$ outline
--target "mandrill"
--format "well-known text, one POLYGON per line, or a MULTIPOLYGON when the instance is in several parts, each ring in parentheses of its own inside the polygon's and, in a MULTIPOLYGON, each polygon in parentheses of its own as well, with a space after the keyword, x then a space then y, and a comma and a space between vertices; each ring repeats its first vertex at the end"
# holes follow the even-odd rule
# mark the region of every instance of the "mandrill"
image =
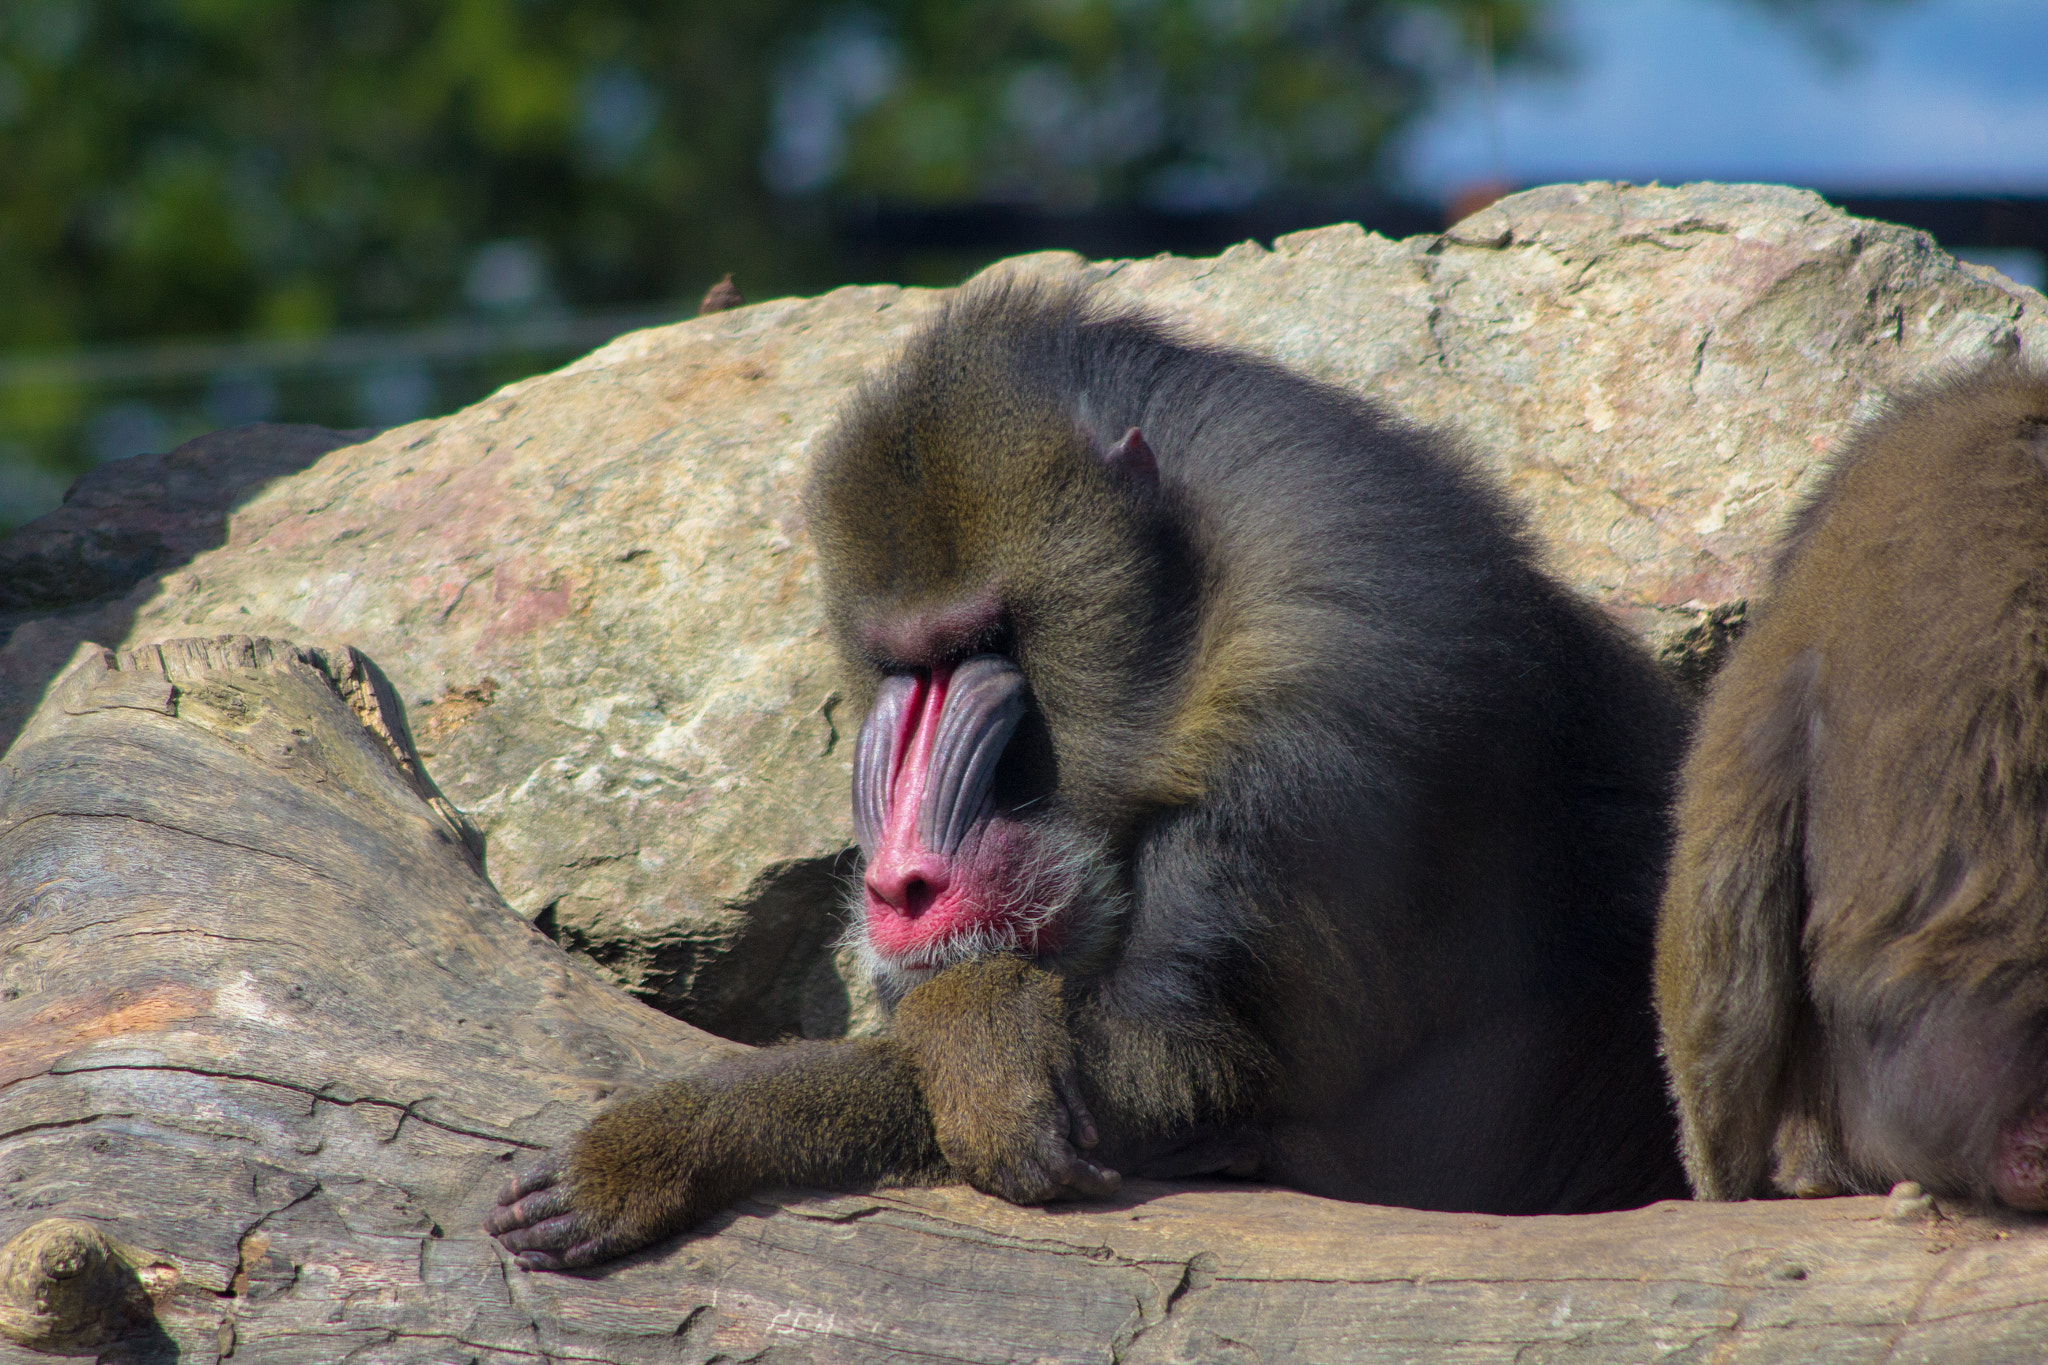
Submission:
POLYGON ((851 934, 893 1015, 887 1037, 767 1047, 618 1104, 507 1192, 488 1226, 526 1269, 598 1262, 695 1223, 755 1187, 960 1179, 1017 1202, 1109 1194, 1129 1176, 1249 1175, 1323 1195, 1432 1209, 1527 1213, 1613 1209, 1684 1192, 1648 1001, 1653 918, 1685 713, 1671 685, 1618 629, 1540 571, 1525 533, 1461 450, 1355 396, 1247 355, 1197 343, 1081 289, 995 277, 964 288, 851 403, 818 451, 805 499, 833 633, 865 718, 855 754, 854 824, 865 861, 851 934))
POLYGON ((1779 547, 1767 607, 1713 688, 1684 777, 1678 843, 1657 946, 1657 993, 1689 1172, 1701 1198, 1878 1191, 1907 1178, 1946 1194, 2048 1210, 2048 373, 2002 361, 1910 394, 1855 435, 1779 547))

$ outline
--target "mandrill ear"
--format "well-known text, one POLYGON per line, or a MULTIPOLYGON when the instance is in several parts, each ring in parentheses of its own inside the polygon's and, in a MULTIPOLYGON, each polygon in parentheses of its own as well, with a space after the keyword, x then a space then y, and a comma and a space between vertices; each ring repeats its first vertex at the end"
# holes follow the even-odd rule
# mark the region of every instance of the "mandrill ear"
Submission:
POLYGON ((1139 428, 1133 426, 1102 455, 1104 463, 1110 469, 1124 474, 1142 487, 1155 488, 1158 482, 1158 472, 1156 458, 1139 428))

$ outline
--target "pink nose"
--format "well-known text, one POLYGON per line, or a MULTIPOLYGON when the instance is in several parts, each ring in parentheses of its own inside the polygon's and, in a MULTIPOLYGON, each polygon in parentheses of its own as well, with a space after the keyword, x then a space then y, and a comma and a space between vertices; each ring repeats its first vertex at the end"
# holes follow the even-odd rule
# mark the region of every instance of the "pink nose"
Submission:
POLYGON ((923 850, 898 852, 886 847, 868 864, 863 881, 871 904, 878 902, 904 916, 913 918, 923 914, 950 884, 950 872, 946 859, 923 850))

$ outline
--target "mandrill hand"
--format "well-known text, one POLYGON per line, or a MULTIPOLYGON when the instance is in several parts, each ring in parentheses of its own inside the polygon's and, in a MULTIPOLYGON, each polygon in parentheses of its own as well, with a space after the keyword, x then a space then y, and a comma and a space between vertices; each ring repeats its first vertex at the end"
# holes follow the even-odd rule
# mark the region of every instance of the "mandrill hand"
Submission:
POLYGON ((851 1189, 885 1181, 920 1182, 944 1177, 945 1169, 911 1059, 889 1038, 843 1042, 804 1042, 750 1050, 607 1109, 565 1149, 507 1185, 485 1226, 526 1270, 565 1270, 608 1260, 698 1223, 758 1187, 790 1185, 851 1189))
POLYGON ((689 1082, 676 1082, 608 1110, 568 1146, 507 1183, 484 1226, 514 1257, 521 1270, 567 1270, 607 1261, 697 1221, 740 1193, 720 1172, 731 1164, 714 1159, 707 1112, 712 1094, 689 1082))
POLYGON ((892 1036, 916 1067, 939 1150, 956 1175, 979 1189, 1022 1205, 1066 1198, 1103 1198, 1118 1190, 1121 1176, 1082 1157, 1079 1150, 1096 1146, 1099 1134, 1079 1088, 1058 978, 1017 957, 1000 956, 953 966, 908 992, 896 1012, 892 1036))
POLYGON ((564 1178, 565 1161, 559 1156, 549 1156, 536 1167, 513 1178, 500 1191, 497 1208, 487 1218, 483 1227, 515 1255, 515 1263, 523 1270, 564 1270, 606 1259, 626 1248, 609 1245, 616 1240, 600 1230, 600 1224, 610 1221, 575 1207, 570 1185, 564 1178))

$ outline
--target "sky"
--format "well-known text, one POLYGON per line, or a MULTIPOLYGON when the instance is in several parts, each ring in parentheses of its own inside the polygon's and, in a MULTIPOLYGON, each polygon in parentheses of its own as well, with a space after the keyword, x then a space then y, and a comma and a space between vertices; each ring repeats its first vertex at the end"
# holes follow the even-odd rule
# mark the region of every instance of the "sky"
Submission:
POLYGON ((1503 78, 1498 91, 1498 139, 1478 82, 1413 133, 1401 160, 1410 188, 1437 199, 1485 178, 1528 184, 1599 178, 1671 183, 1699 179, 1784 181, 1835 190, 2048 194, 2048 0, 1932 0, 1847 7, 1856 20, 1846 26, 1860 50, 1848 63, 1836 66, 1794 28, 1736 0, 1561 0, 1554 27, 1574 65, 1560 78, 1503 78))

